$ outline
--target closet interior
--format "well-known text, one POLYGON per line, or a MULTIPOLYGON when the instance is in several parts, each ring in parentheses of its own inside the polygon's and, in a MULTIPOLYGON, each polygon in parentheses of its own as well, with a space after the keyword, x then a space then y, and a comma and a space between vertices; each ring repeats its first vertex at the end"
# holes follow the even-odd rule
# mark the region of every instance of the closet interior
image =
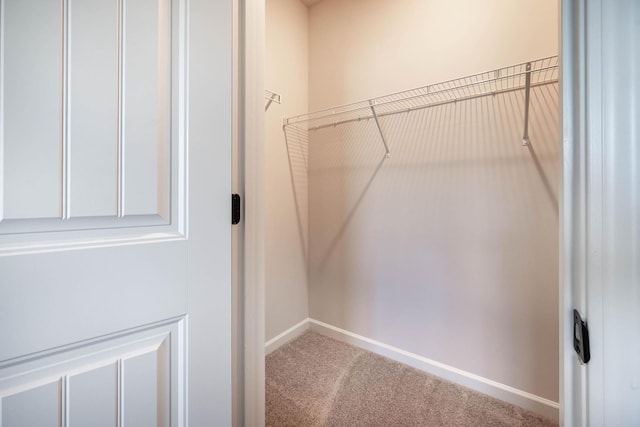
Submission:
POLYGON ((309 329, 349 342, 557 420, 558 416, 558 195, 560 167, 558 12, 557 1, 379 0, 266 0, 265 114, 266 118, 266 352, 270 352, 309 329))

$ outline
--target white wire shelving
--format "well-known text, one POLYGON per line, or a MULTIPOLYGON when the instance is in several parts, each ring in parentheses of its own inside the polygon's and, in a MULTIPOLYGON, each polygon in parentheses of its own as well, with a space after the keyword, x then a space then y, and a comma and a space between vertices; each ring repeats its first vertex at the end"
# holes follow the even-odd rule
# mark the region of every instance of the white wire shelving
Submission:
POLYGON ((375 120, 388 156, 388 147, 379 118, 391 115, 404 113, 436 106, 525 89, 525 111, 523 121, 523 145, 529 144, 528 128, 529 92, 531 88, 557 83, 559 74, 559 59, 557 55, 536 60, 417 88, 340 106, 286 118, 283 126, 302 125, 309 131, 362 120, 375 120))

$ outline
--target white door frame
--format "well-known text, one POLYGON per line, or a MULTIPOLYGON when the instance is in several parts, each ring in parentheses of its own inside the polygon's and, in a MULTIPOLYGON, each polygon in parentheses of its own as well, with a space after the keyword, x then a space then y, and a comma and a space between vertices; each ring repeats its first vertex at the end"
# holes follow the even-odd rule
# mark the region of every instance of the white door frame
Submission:
POLYGON ((245 333, 243 337, 238 339, 238 343, 244 343, 244 348, 236 347, 236 356, 241 358, 239 372, 243 372, 244 378, 236 378, 236 399, 241 398, 242 402, 234 407, 234 426, 265 426, 265 260, 264 247, 265 225, 264 219, 265 175, 265 121, 264 110, 265 0, 234 0, 238 8, 237 28, 234 32, 238 41, 236 60, 238 78, 236 82, 237 106, 234 110, 237 115, 238 149, 237 157, 238 161, 237 187, 243 197, 244 215, 236 253, 239 259, 237 273, 240 287, 237 307, 239 311, 234 318, 236 322, 244 322, 237 331, 245 333))
MULTIPOLYGON (((640 344, 630 325, 621 322, 637 305, 624 306, 620 301, 635 298, 629 288, 637 285, 633 281, 634 252, 626 250, 639 242, 631 227, 625 236, 613 226, 632 223, 633 212, 626 203, 630 200, 637 205, 637 193, 631 193, 638 175, 627 163, 625 147, 633 146, 633 110, 629 112, 630 119, 619 111, 630 107, 624 103, 627 88, 622 89, 615 83, 630 80, 628 71, 619 59, 634 48, 629 34, 639 11, 632 1, 590 0, 563 0, 562 15, 562 50, 568 53, 563 64, 563 176, 562 247, 561 318, 563 322, 561 333, 561 419, 566 426, 607 425, 637 425, 638 413, 632 411, 628 402, 637 395, 638 372, 630 372, 637 364, 635 350, 640 344), (580 365, 573 350, 573 321, 571 313, 575 307, 587 321, 589 328, 591 360, 587 365, 580 365), (616 405, 629 408, 626 412, 615 409, 616 405), (625 356, 616 359, 612 354, 625 356), (619 195, 626 191, 631 194, 619 195)), ((638 31, 630 32, 637 37, 638 31)))
MULTIPOLYGON (((242 175, 244 180, 244 228, 244 269, 244 422, 246 426, 264 426, 265 401, 264 344, 265 310, 264 251, 265 224, 264 220, 265 132, 263 99, 264 95, 264 68, 265 0, 241 0, 240 13, 241 24, 237 33, 244 48, 241 55, 240 86, 244 92, 239 99, 239 110, 243 117, 239 127, 244 148, 244 167, 242 175)), ((573 352, 573 319, 571 315, 576 298, 584 301, 585 289, 578 284, 576 276, 584 266, 584 216, 587 208, 584 202, 585 180, 583 167, 585 163, 585 146, 580 147, 585 123, 581 119, 581 97, 585 94, 576 92, 576 84, 584 84, 581 74, 585 58, 584 45, 584 0, 559 0, 560 18, 560 54, 569 60, 562 60, 561 82, 562 104, 562 169, 560 228, 560 320, 560 424, 573 427, 576 411, 582 408, 577 400, 585 397, 584 389, 575 389, 575 356, 573 352)))
POLYGON ((560 322, 559 341, 559 388, 559 421, 562 426, 580 426, 585 418, 581 412, 581 402, 585 395, 584 369, 577 366, 573 348, 573 321, 572 312, 574 307, 584 314, 585 298, 585 288, 584 283, 586 262, 584 237, 586 212, 585 195, 585 145, 579 143, 585 140, 584 101, 584 69, 585 63, 584 4, 582 0, 561 0, 560 4, 561 110, 562 142, 561 160, 560 213, 560 257, 559 316, 560 322), (581 302, 576 307, 576 300, 581 302))

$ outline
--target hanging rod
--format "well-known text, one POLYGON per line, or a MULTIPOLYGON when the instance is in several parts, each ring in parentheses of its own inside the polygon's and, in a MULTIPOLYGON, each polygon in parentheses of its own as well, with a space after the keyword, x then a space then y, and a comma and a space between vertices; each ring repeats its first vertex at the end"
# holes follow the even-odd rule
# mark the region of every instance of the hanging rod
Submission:
POLYGON ((267 111, 270 105, 274 102, 278 103, 279 105, 281 102, 281 95, 271 91, 267 90, 265 90, 265 98, 267 101, 265 108, 265 112, 267 111))
POLYGON ((307 123, 307 129, 313 131, 319 129, 362 120, 375 119, 386 147, 386 141, 379 125, 379 117, 414 111, 431 107, 524 89, 526 90, 525 119, 525 127, 523 142, 528 140, 528 92, 531 88, 558 83, 559 63, 558 55, 536 60, 413 89, 341 106, 317 111, 291 117, 284 120, 284 126, 300 123, 307 123))

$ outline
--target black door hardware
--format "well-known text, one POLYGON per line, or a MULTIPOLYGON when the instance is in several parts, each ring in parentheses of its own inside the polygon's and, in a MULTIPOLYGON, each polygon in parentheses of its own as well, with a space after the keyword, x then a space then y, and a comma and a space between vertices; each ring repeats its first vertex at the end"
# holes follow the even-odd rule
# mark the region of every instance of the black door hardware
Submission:
POLYGON ((578 311, 574 309, 573 313, 574 321, 574 337, 573 341, 575 350, 582 363, 585 364, 589 362, 590 358, 589 336, 588 329, 586 322, 582 319, 578 311))
POLYGON ((241 219, 241 199, 239 195, 237 194, 232 194, 232 224, 234 225, 239 223, 241 219))

